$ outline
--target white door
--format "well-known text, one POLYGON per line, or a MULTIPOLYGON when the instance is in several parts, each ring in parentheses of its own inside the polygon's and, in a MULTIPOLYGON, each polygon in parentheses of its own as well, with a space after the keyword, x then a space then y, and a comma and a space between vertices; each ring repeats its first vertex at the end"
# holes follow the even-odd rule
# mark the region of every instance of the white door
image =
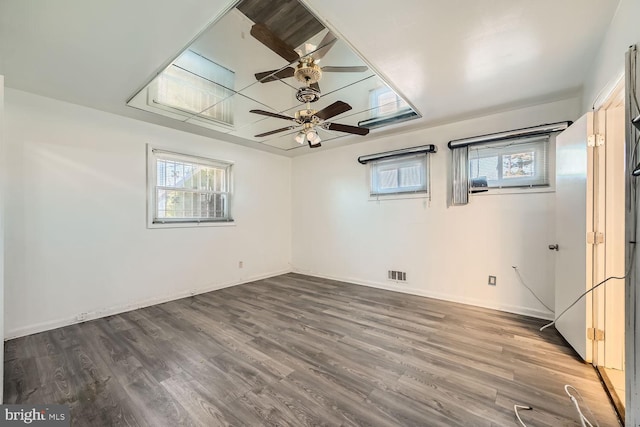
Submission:
MULTIPOLYGON (((590 200, 589 191, 592 186, 588 179, 590 156, 588 145, 588 130, 592 121, 592 114, 588 113, 556 137, 556 232, 558 248, 556 262, 555 293, 555 306, 556 316, 587 290, 587 284, 591 277, 591 245, 587 244, 587 225, 590 200)), ((555 327, 585 361, 591 361, 591 349, 587 342, 586 328, 591 315, 591 298, 584 298, 558 320, 555 327)))

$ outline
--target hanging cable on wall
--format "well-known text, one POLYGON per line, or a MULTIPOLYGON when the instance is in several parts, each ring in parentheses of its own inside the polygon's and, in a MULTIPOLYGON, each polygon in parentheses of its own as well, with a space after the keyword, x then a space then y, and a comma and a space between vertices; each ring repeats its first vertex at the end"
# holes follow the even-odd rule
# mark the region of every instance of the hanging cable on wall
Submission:
POLYGON ((550 313, 554 313, 554 310, 552 309, 541 300, 538 296, 526 283, 522 277, 522 276, 517 266, 512 266, 520 281, 523 286, 530 291, 530 292, 550 313))

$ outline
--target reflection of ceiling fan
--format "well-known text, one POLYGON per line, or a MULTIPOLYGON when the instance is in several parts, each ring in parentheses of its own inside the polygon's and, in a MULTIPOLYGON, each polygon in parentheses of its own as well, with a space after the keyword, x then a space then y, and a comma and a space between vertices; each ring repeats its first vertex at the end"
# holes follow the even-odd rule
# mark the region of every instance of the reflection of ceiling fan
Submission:
POLYGON ((256 135, 254 137, 263 137, 289 130, 293 130, 301 126, 300 130, 294 139, 302 145, 306 140, 311 148, 321 147, 320 138, 315 127, 319 127, 326 130, 343 132, 360 135, 366 135, 370 132, 368 128, 353 126, 329 122, 325 121, 344 112, 351 110, 352 106, 342 101, 337 101, 320 111, 312 110, 307 102, 307 109, 299 110, 294 117, 289 116, 262 110, 250 110, 251 113, 293 121, 295 124, 282 128, 256 135))
POLYGON ((252 36, 274 52, 290 63, 298 61, 297 67, 288 67, 283 69, 261 72, 255 74, 256 79, 262 83, 293 77, 318 91, 319 89, 317 83, 321 78, 323 72, 363 72, 369 69, 365 66, 326 66, 320 67, 317 63, 331 48, 337 40, 329 30, 320 43, 319 48, 314 50, 311 54, 300 54, 277 36, 264 24, 257 23, 253 25, 250 32, 252 36))

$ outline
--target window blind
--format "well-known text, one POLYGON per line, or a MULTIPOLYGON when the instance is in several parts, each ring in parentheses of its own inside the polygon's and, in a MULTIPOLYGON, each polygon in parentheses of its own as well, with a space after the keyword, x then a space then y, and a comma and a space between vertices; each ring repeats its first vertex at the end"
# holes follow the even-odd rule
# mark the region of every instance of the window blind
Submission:
POLYGON ((152 192, 154 212, 153 223, 189 222, 222 221, 231 221, 229 209, 230 195, 230 174, 231 164, 215 160, 157 150, 151 150, 152 156, 149 160, 149 175, 153 182, 152 192))
POLYGON ((486 180, 488 188, 500 188, 545 186, 549 185, 549 172, 548 157, 549 136, 533 137, 472 145, 468 147, 469 178, 472 183, 477 179, 486 180))
POLYGON ((373 161, 370 163, 371 177, 370 195, 373 196, 406 193, 412 193, 427 192, 427 154, 417 154, 419 155, 405 156, 382 160, 373 161))
POLYGON ((232 97, 236 73, 188 49, 171 65, 158 76, 155 92, 151 95, 154 103, 181 111, 193 114, 228 125, 233 125, 233 108, 232 97))

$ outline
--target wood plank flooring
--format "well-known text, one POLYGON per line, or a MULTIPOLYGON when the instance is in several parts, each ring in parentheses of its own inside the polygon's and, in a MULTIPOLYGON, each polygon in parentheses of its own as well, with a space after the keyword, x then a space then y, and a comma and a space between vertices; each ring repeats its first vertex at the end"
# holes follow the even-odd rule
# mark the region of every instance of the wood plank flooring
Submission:
POLYGON ((577 413, 562 388, 567 382, 579 389, 602 427, 619 425, 593 368, 579 361, 555 330, 537 331, 545 321, 474 307, 295 274, 288 274, 8 341, 5 346, 5 403, 59 403, 71 405, 72 426, 316 426, 516 426, 513 404, 531 405, 534 409, 520 413, 527 426, 578 426, 577 413))

